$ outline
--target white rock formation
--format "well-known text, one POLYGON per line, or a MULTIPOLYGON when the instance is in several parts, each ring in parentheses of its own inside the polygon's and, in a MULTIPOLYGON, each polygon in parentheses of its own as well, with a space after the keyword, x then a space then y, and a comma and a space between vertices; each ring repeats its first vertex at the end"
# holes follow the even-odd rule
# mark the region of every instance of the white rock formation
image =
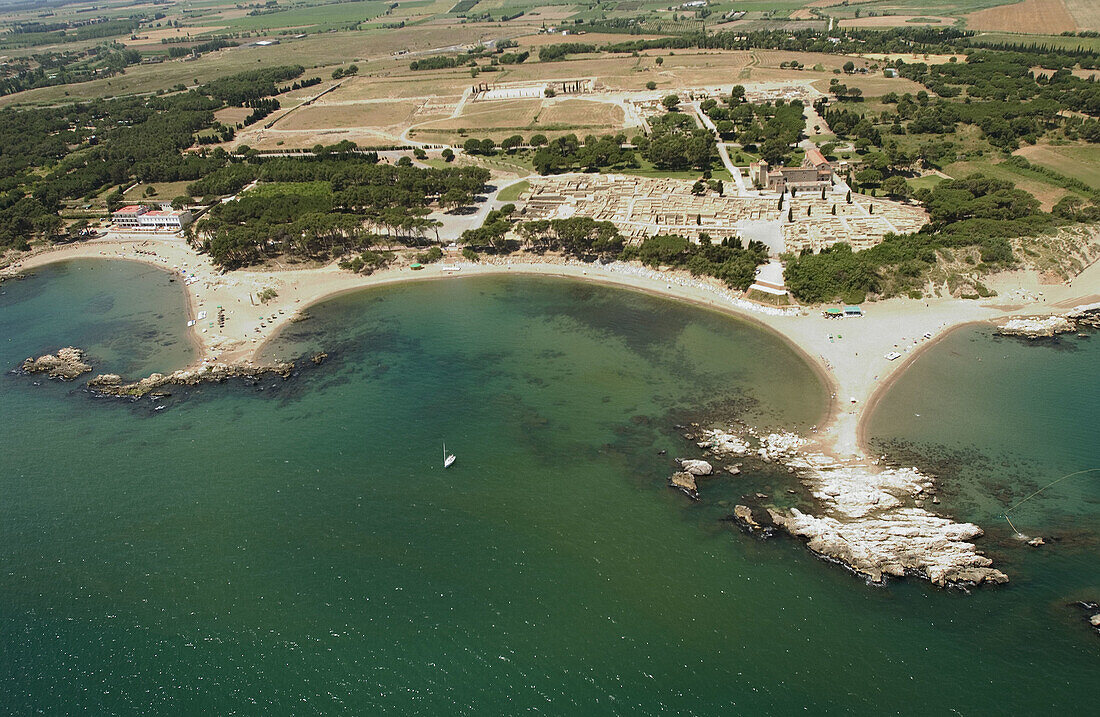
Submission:
POLYGON ((703 460, 683 459, 679 461, 683 472, 689 473, 694 476, 710 476, 713 472, 713 466, 708 462, 703 460))

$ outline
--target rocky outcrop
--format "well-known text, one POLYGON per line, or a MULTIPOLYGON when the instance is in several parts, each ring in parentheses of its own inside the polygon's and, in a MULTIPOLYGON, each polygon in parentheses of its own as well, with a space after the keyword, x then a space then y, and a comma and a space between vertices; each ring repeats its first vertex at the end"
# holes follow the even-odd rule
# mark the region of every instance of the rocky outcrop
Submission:
POLYGON ((710 476, 713 472, 713 466, 708 462, 703 460, 683 459, 678 460, 682 471, 690 474, 694 476, 710 476))
POLYGON ((718 429, 706 429, 700 432, 700 436, 703 440, 697 442, 696 446, 710 451, 719 456, 738 456, 745 455, 749 450, 749 444, 739 435, 718 429))
POLYGON ((89 381, 88 386, 98 393, 105 395, 138 397, 150 394, 165 394, 164 388, 172 386, 192 386, 208 382, 221 382, 231 379, 258 379, 273 375, 285 378, 289 376, 294 367, 294 363, 282 362, 276 364, 261 366, 252 366, 211 364, 193 368, 184 369, 168 374, 154 373, 142 380, 126 384, 118 374, 103 374, 95 377, 89 381))
MULTIPOLYGON (((940 586, 956 584, 1002 583, 1009 579, 970 542, 984 533, 977 525, 957 522, 923 509, 924 499, 933 498, 934 480, 914 468, 886 468, 855 461, 839 461, 823 454, 806 452, 806 440, 794 433, 772 433, 760 435, 747 428, 739 433, 707 428, 698 434, 703 438, 697 445, 720 457, 745 456, 780 465, 798 474, 820 506, 813 514, 796 509, 767 508, 771 523, 806 541, 810 549, 877 583, 891 576, 919 575, 940 586)), ((737 505, 732 518, 744 528, 751 531, 761 529, 748 506, 737 505)))
POLYGON ((837 463, 823 456, 808 455, 796 460, 822 509, 820 515, 810 515, 793 508, 785 511, 768 510, 774 522, 793 535, 806 539, 811 550, 829 558, 837 560, 874 582, 880 582, 887 576, 921 575, 937 585, 993 583, 1007 582, 1007 575, 992 567, 992 561, 980 553, 971 541, 984 534, 980 527, 970 523, 959 523, 926 510, 918 505, 918 499, 933 489, 933 480, 914 468, 885 469, 858 463, 837 463))
POLYGON ((1100 328, 1100 304, 1089 304, 1076 307, 1065 314, 1037 317, 1013 317, 1000 326, 997 333, 1008 336, 1015 336, 1031 339, 1049 338, 1058 334, 1075 332, 1084 327, 1100 328))
POLYGON ((72 380, 83 374, 92 371, 92 366, 84 362, 84 352, 80 349, 73 347, 61 348, 56 354, 43 355, 37 358, 28 358, 22 363, 21 368, 25 373, 46 373, 49 377, 64 380, 72 380))
POLYGON ((672 474, 669 480, 669 485, 680 490, 694 500, 699 499, 695 476, 690 473, 684 472, 677 472, 672 474))
POLYGON ((743 526, 751 530, 756 530, 762 527, 754 518, 751 508, 744 505, 739 504, 734 507, 734 517, 736 521, 743 526))
POLYGON ((855 572, 879 583, 887 576, 902 577, 909 574, 919 575, 940 586, 954 584, 1005 583, 1009 578, 993 567, 990 559, 978 553, 971 540, 984 534, 978 526, 968 523, 958 523, 917 508, 902 508, 879 515, 846 521, 831 515, 818 517, 793 509, 786 511, 768 509, 773 521, 793 535, 806 539, 809 548, 819 554, 842 562, 855 572))

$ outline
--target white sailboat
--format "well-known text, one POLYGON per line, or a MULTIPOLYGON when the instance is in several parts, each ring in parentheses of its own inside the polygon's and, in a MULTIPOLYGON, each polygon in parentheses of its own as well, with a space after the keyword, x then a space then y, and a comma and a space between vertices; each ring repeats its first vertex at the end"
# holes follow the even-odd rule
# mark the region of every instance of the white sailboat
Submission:
POLYGON ((445 442, 443 444, 443 466, 445 469, 449 467, 453 464, 456 459, 455 455, 447 453, 445 442))

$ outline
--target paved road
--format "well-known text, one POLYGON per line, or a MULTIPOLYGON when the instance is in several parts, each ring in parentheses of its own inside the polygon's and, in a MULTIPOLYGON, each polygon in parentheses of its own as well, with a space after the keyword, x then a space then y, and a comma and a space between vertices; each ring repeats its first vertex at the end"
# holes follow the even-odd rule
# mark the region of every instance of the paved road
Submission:
POLYGON ((718 135, 715 123, 701 109, 700 102, 688 103, 691 107, 702 126, 714 133, 717 139, 717 149, 724 166, 731 175, 736 185, 738 195, 743 196, 749 193, 743 177, 730 158, 727 147, 718 135))

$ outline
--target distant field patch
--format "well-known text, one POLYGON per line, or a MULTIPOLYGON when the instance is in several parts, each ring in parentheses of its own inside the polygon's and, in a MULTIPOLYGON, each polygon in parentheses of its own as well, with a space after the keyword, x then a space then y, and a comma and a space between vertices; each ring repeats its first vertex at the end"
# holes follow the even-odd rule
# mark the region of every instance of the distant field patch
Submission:
POLYGON ((610 103, 578 99, 556 102, 544 108, 538 117, 538 123, 545 125, 596 126, 610 130, 620 128, 624 125, 625 114, 622 108, 618 105, 610 103))
POLYGON ((333 26, 364 22, 382 14, 388 8, 385 3, 375 0, 359 0, 359 1, 327 5, 304 5, 277 12, 229 18, 227 13, 216 21, 235 31, 283 28, 308 28, 322 26, 333 26))
POLYGON ((464 14, 473 8, 480 0, 459 0, 459 2, 452 7, 449 12, 453 14, 464 14))
POLYGON ((162 39, 170 39, 185 40, 192 39, 196 42, 201 42, 200 34, 207 34, 225 29, 225 26, 204 26, 200 28, 171 28, 139 30, 135 35, 136 39, 124 38, 120 42, 128 47, 155 45, 160 46, 162 39))
POLYGON ((892 27, 912 25, 950 26, 957 22, 955 18, 938 16, 893 15, 889 16, 866 17, 842 19, 839 23, 841 27, 892 27))
POLYGON ((1085 30, 1100 31, 1100 3, 1095 0, 1063 0, 1065 7, 1076 23, 1078 29, 1085 30))
POLYGON ((370 102, 344 105, 314 105, 298 109, 276 125, 280 130, 315 130, 335 128, 362 127, 384 127, 400 125, 408 122, 418 107, 418 102, 370 102))
POLYGON ((217 111, 214 114, 215 120, 227 125, 233 126, 244 121, 254 111, 250 108, 242 107, 228 107, 217 111))
POLYGON ((978 30, 986 30, 1037 33, 1058 33, 1077 30, 1077 25, 1062 0, 1024 0, 1023 2, 986 9, 966 15, 967 27, 978 30))
POLYGON ((1066 175, 1080 180, 1093 187, 1100 189, 1100 145, 1074 145, 1056 146, 1039 144, 1025 147, 1015 152, 1034 164, 1044 166, 1066 175))

